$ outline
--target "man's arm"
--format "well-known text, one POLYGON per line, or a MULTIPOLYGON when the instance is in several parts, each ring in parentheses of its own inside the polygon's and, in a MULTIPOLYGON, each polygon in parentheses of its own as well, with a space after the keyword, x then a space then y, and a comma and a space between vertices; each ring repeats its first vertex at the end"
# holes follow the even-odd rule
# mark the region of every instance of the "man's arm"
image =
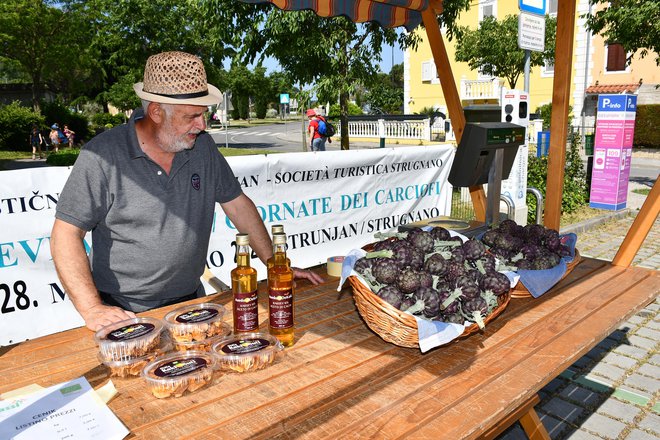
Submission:
POLYGON ((115 307, 103 304, 93 280, 83 241, 86 231, 56 218, 51 234, 51 252, 58 276, 64 288, 76 309, 80 313, 89 329, 95 331, 108 324, 135 317, 134 313, 115 307))
MULTIPOLYGON (((272 243, 262 220, 252 200, 244 194, 231 201, 221 204, 225 213, 240 232, 249 234, 250 240, 250 246, 256 253, 262 262, 266 264, 267 260, 272 256, 272 243)), ((316 285, 324 281, 320 276, 313 272, 296 268, 292 268, 296 278, 304 278, 316 285)))

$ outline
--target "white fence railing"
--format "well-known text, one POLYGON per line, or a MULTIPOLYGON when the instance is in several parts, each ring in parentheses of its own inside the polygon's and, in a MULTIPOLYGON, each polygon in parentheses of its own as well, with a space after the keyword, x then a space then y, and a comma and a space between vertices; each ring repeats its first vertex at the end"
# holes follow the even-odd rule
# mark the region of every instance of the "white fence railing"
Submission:
MULTIPOLYGON (((374 121, 349 121, 348 128, 350 137, 366 137, 396 139, 406 139, 427 140, 431 140, 431 134, 430 119, 417 120, 411 121, 387 121, 381 119, 374 121)), ((337 120, 337 134, 341 129, 341 123, 337 120)))
POLYGON ((463 78, 460 82, 460 95, 462 100, 489 99, 494 99, 499 100, 501 96, 501 91, 503 86, 502 81, 498 78, 486 79, 470 80, 463 78))

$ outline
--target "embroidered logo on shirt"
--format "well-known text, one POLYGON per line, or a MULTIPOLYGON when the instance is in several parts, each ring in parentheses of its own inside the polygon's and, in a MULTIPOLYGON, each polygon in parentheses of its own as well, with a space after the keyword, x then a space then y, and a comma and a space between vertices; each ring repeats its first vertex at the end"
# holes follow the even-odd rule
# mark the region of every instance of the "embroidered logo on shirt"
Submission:
POLYGON ((201 186, 201 179, 199 175, 197 174, 193 174, 191 178, 191 182, 192 186, 195 190, 199 190, 201 186))

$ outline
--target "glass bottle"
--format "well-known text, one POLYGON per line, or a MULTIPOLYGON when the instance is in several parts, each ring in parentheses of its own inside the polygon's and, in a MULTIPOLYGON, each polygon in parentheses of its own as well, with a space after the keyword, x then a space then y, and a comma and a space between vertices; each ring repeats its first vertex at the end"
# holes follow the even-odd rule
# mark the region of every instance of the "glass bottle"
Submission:
POLYGON ((286 235, 282 233, 277 233, 273 235, 273 264, 268 270, 269 321, 269 328, 270 334, 278 338, 284 346, 291 346, 294 342, 294 303, 293 272, 290 266, 286 253, 286 235))
POLYGON ((257 273, 255 269, 250 266, 250 254, 249 239, 248 234, 239 234, 236 235, 236 267, 231 272, 233 303, 233 327, 234 333, 241 333, 257 331, 259 326, 258 311, 257 273))
MULTIPOLYGON (((273 237, 277 234, 284 234, 284 226, 281 224, 275 224, 271 226, 271 232, 273 237)), ((267 269, 269 269, 274 263, 274 257, 272 257, 267 260, 266 265, 267 269)), ((287 258, 287 262, 290 267, 290 259, 287 258)))

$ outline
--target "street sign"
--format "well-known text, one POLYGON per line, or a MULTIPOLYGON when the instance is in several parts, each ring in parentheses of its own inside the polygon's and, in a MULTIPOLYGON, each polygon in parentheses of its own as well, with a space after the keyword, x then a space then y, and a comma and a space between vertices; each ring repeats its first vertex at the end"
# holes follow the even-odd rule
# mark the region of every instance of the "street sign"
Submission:
POLYGON ((542 52, 544 51, 545 29, 545 17, 539 15, 523 12, 519 13, 518 36, 518 46, 523 49, 542 52))
POLYGON ((289 102, 289 94, 280 94, 280 104, 288 104, 289 102))
POLYGON ((545 15, 546 11, 546 0, 519 0, 519 9, 522 11, 541 15, 545 15))

